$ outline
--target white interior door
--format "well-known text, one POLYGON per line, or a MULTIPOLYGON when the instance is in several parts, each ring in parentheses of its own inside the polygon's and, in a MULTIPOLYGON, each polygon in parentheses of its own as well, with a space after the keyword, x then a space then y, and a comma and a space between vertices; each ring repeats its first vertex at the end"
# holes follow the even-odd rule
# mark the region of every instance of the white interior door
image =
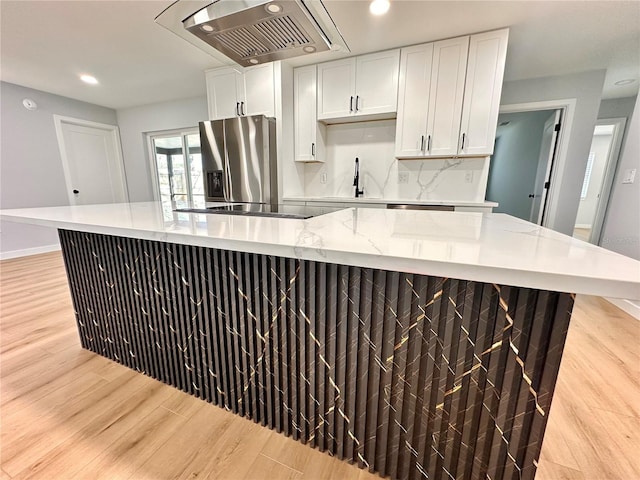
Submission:
POLYGON ((86 121, 55 116, 56 127, 70 205, 115 203, 128 202, 128 197, 125 176, 121 154, 119 136, 116 126, 100 124, 86 121))
POLYGON ((539 158, 534 190, 530 195, 533 199, 531 210, 530 221, 539 225, 543 225, 545 206, 549 188, 550 176, 557 145, 557 138, 560 126, 561 110, 556 110, 544 124, 539 158))

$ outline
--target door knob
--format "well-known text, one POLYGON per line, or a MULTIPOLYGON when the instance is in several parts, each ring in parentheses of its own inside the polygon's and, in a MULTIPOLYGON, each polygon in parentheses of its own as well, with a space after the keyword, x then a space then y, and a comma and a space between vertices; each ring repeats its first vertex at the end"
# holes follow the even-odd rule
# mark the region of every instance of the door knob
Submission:
POLYGON ((533 198, 536 196, 533 194, 529 194, 528 196, 529 198, 533 198))
POLYGON ((76 189, 74 189, 73 192, 75 194, 79 194, 79 191, 76 189))

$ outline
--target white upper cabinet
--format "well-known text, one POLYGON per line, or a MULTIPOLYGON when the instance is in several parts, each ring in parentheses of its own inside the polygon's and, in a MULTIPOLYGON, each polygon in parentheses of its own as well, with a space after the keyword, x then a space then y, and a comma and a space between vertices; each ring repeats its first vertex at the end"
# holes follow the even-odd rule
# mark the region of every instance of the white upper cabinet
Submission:
POLYGON ((242 110, 242 115, 264 115, 268 117, 274 117, 275 94, 274 81, 274 65, 272 62, 257 66, 244 69, 244 98, 245 104, 242 110))
POLYGON ((370 116, 374 118, 385 118, 393 117, 397 109, 399 50, 392 50, 318 65, 318 120, 349 120, 357 117, 370 116))
POLYGON ((404 48, 401 53, 399 83, 398 106, 398 116, 396 126, 396 148, 395 153, 397 157, 423 157, 428 146, 426 137, 429 96, 433 50, 433 44, 427 44, 404 48))
POLYGON ((505 63, 508 38, 508 29, 470 36, 469 56, 467 69, 461 126, 461 135, 464 139, 464 146, 461 138, 460 155, 489 155, 493 153, 505 63))
POLYGON ((429 94, 429 102, 427 128, 427 156, 452 156, 458 154, 458 142, 464 91, 465 74, 469 41, 469 37, 461 37, 434 43, 431 80, 429 94))
POLYGON ((492 154, 505 64, 508 35, 508 29, 446 40, 402 49, 400 69, 399 99, 395 155, 399 158, 450 157, 455 156, 484 156, 492 154))
POLYGON ((356 87, 356 65, 355 58, 351 58, 317 65, 318 91, 317 101, 318 109, 318 119, 326 119, 346 117, 352 114, 354 110, 354 94, 356 87))
POLYGON ((294 69, 294 133, 295 137, 294 146, 294 160, 300 162, 320 162, 325 160, 324 139, 324 126, 317 122, 317 69, 315 65, 294 69))
POLYGON ((242 73, 232 68, 225 68, 207 71, 205 75, 207 87, 207 92, 209 119, 213 120, 229 118, 239 115, 239 98, 243 98, 244 94, 244 86, 242 82, 242 73))
POLYGON ((207 71, 206 76, 209 118, 213 120, 249 115, 257 115, 261 114, 270 117, 275 117, 275 99, 274 70, 273 63, 261 65, 240 70, 233 67, 228 67, 207 71))
POLYGON ((389 113, 395 113, 397 109, 397 104, 400 50, 394 50, 356 57, 356 91, 355 109, 357 115, 371 115, 389 113))

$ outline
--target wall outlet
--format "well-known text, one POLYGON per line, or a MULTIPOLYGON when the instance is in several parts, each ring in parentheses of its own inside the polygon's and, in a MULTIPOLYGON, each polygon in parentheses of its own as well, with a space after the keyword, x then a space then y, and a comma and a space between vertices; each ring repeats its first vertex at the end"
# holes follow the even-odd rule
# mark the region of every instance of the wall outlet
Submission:
POLYGON ((473 171, 469 171, 465 173, 465 182, 468 183, 473 183, 473 171))
POLYGON ((624 173, 622 183, 625 184, 633 184, 635 180, 636 170, 637 169, 628 169, 624 171, 624 173))
POLYGON ((401 184, 408 184, 409 182, 409 172, 399 172, 398 175, 398 183, 401 184))
POLYGON ((321 175, 320 182, 322 184, 326 184, 327 182, 327 175, 326 173, 322 173, 321 175))

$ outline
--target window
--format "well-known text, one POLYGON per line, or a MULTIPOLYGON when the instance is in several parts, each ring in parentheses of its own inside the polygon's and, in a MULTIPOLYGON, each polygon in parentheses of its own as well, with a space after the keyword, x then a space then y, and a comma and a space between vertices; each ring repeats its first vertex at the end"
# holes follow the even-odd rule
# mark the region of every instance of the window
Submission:
POLYGON ((594 160, 595 160, 595 152, 590 152, 588 157, 588 161, 584 178, 581 193, 581 199, 585 199, 588 193, 588 189, 592 172, 594 160))
POLYGON ((150 147, 156 171, 158 190, 165 214, 170 214, 174 209, 192 206, 198 208, 203 208, 205 204, 204 188, 199 134, 197 130, 191 131, 173 131, 150 135, 150 147))

